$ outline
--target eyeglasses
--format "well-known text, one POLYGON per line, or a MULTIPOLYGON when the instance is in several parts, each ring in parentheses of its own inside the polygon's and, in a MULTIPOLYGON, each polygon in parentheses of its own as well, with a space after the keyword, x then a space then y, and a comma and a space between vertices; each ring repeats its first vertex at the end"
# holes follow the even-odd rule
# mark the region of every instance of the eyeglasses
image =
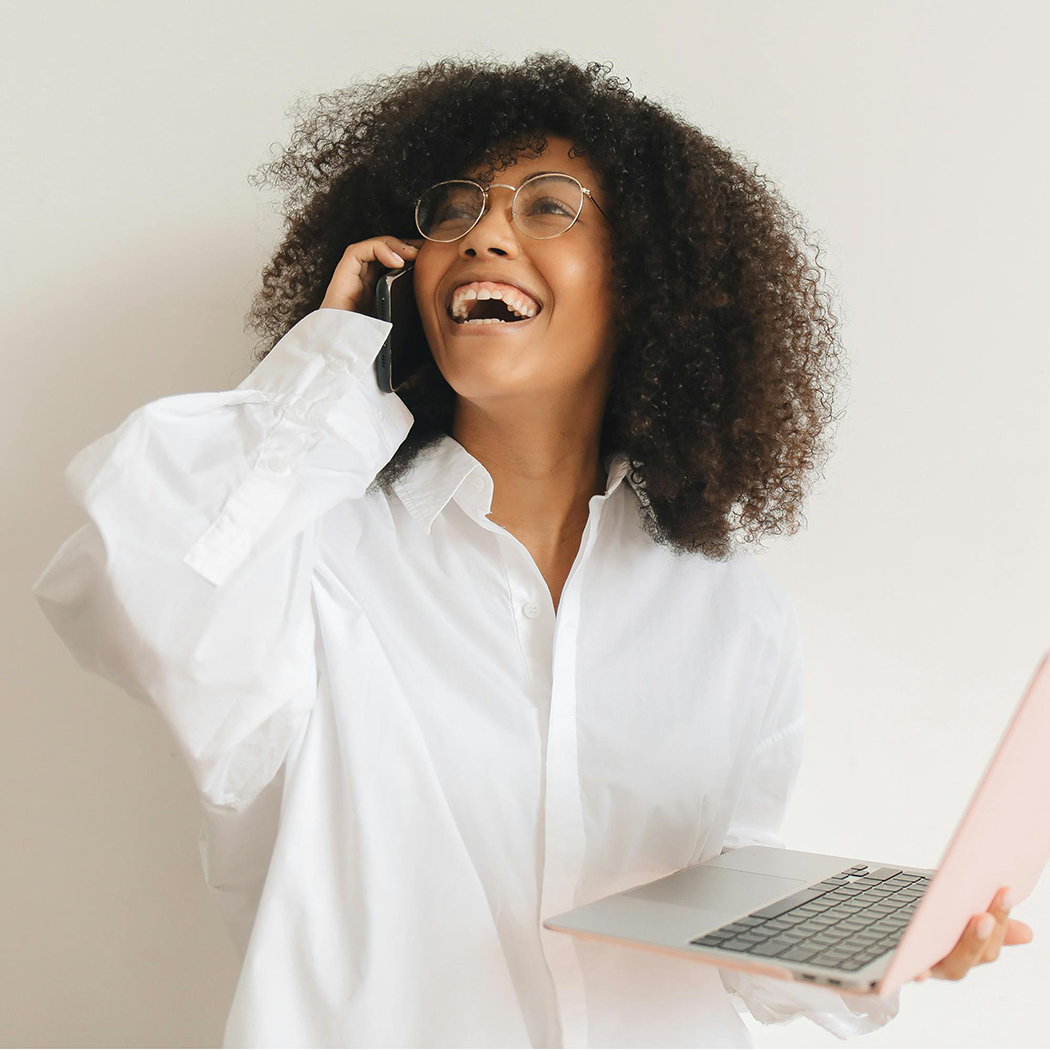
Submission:
POLYGON ((429 240, 447 243, 461 238, 479 222, 487 207, 490 188, 499 186, 515 190, 512 202, 512 215, 515 225, 527 236, 538 239, 549 239, 565 233, 577 221, 585 199, 589 197, 601 213, 608 219, 588 188, 583 187, 575 177, 561 173, 538 173, 527 178, 516 188, 508 184, 492 183, 488 189, 472 179, 445 180, 434 185, 417 199, 415 211, 416 225, 423 237, 429 240))

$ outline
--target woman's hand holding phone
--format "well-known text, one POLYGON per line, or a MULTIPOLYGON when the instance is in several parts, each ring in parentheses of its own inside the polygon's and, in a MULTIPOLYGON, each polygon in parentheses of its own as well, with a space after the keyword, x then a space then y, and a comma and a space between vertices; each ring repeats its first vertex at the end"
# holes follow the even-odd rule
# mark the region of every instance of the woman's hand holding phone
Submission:
POLYGON ((320 308, 339 309, 375 315, 375 288, 384 270, 399 268, 406 259, 414 260, 422 243, 422 238, 404 240, 391 236, 380 236, 349 244, 337 265, 320 308))

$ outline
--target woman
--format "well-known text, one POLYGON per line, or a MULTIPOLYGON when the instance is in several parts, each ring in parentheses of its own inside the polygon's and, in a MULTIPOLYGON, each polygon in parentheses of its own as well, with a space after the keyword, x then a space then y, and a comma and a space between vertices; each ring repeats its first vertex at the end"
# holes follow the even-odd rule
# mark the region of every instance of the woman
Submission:
MULTIPOLYGON (((159 710, 177 738, 201 795, 203 868, 244 958, 224 1045, 401 1046, 747 1046, 753 1044, 728 995, 733 991, 763 1023, 804 1015, 841 1037, 873 1030, 896 1015, 900 1001, 852 997, 545 930, 542 919, 749 843, 783 846, 778 829, 801 762, 804 715, 799 626, 790 595, 730 539, 797 529, 796 516, 830 415, 824 396, 836 362, 835 326, 798 240, 796 219, 773 191, 709 138, 607 76, 607 69, 541 53, 516 66, 442 61, 380 84, 326 97, 271 173, 295 191, 289 231, 265 274, 251 317, 271 346, 236 390, 171 396, 145 406, 73 459, 66 477, 91 520, 63 546, 34 587, 42 608, 80 662, 159 710), (372 316, 377 278, 411 261, 416 301, 430 352, 423 367, 393 393, 380 392, 371 366, 391 327, 372 316)), ((952 977, 1005 941, 1005 910, 987 950, 968 931, 942 971, 952 977)))

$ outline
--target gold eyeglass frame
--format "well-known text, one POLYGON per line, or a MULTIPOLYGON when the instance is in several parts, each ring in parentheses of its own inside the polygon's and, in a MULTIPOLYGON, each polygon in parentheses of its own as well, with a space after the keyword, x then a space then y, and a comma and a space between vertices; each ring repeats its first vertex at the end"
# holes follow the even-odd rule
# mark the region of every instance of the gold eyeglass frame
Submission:
POLYGON ((608 222, 608 217, 594 198, 590 189, 582 186, 578 179, 566 173, 554 172, 544 172, 529 176, 517 187, 502 183, 491 183, 488 188, 475 180, 462 178, 443 180, 432 185, 417 199, 414 216, 417 229, 425 239, 438 243, 448 244, 460 239, 472 230, 488 211, 489 189, 496 187, 510 188, 515 191, 512 200, 512 220, 519 231, 533 239, 553 239, 566 233, 575 223, 582 212, 585 198, 591 200, 608 222), (516 205, 519 191, 533 179, 557 177, 570 179, 578 185, 582 193, 580 206, 572 221, 565 229, 549 237, 536 237, 524 230, 518 222, 516 205), (418 215, 423 196, 439 186, 454 182, 462 182, 469 183, 479 188, 483 195, 482 209, 472 225, 461 234, 451 240, 443 241, 427 236, 422 230, 418 215))

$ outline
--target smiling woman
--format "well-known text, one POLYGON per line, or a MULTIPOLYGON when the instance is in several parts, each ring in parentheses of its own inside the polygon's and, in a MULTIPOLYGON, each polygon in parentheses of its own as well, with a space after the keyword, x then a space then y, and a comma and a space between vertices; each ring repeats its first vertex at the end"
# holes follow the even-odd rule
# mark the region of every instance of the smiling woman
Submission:
MULTIPOLYGON (((639 99, 601 63, 580 67, 557 52, 533 54, 517 65, 450 59, 327 94, 303 117, 291 147, 259 170, 255 180, 289 190, 289 230, 265 272, 248 320, 268 340, 256 359, 323 299, 327 279, 347 244, 383 232, 416 238, 417 202, 442 181, 473 179, 490 188, 487 213, 469 232, 450 242, 424 241, 415 263, 417 298, 431 353, 425 373, 401 396, 414 417, 411 431, 374 483, 389 494, 424 449, 435 449, 446 435, 464 437, 496 400, 523 417, 542 390, 550 400, 549 431, 565 420, 594 429, 594 461, 614 451, 625 454, 645 512, 641 524, 656 543, 720 560, 770 534, 798 531, 803 500, 822 460, 840 359, 837 331, 802 222, 768 181, 709 135, 647 99, 639 99), (548 240, 531 237, 515 225, 512 189, 540 170, 571 175, 593 195, 569 231, 548 240), (452 287, 480 276, 522 284, 546 307, 527 324, 452 326, 444 311, 452 287)), ((580 509, 605 477, 592 467, 576 469, 577 483, 547 531, 578 539, 580 509)))
POLYGON ((872 1031, 895 1015, 899 1001, 860 1001, 616 945, 576 942, 541 921, 747 844, 773 845, 801 762, 805 705, 799 623, 790 595, 751 557, 729 557, 731 537, 792 526, 826 421, 836 342, 792 213, 762 180, 704 133, 630 91, 600 66, 542 53, 513 66, 449 60, 322 98, 267 174, 289 190, 287 234, 267 267, 250 318, 269 344, 236 390, 178 394, 147 404, 75 457, 66 476, 89 521, 62 546, 33 587, 39 603, 80 663, 163 713, 204 803, 201 862, 243 958, 224 1046, 749 1046, 748 1034, 728 996, 734 991, 762 1022, 805 1015, 841 1037, 872 1031), (381 390, 372 366, 392 326, 367 312, 381 270, 411 264, 425 363, 392 391, 381 390), (433 189, 452 180, 464 188, 455 198, 433 189))

